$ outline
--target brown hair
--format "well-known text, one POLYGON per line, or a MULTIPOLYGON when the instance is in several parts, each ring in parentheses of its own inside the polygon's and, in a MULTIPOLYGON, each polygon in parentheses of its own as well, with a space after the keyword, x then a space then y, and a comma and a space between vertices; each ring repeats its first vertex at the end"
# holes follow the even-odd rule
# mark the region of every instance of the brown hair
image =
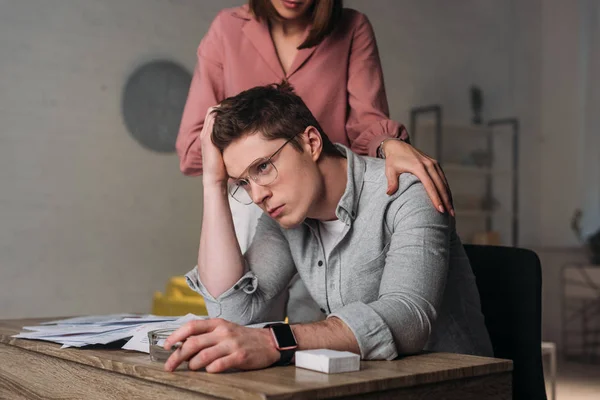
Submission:
POLYGON ((246 135, 260 133, 268 140, 293 138, 290 142, 298 151, 303 152, 299 134, 310 126, 316 128, 322 137, 323 153, 332 156, 342 156, 342 154, 333 144, 323 131, 319 124, 301 98, 294 93, 290 83, 284 82, 282 83, 256 87, 242 92, 235 96, 226 99, 213 111, 215 118, 211 139, 217 148, 222 152, 234 141, 246 135))
MULTIPOLYGON (((314 0, 314 2, 308 11, 310 20, 312 27, 305 41, 298 46, 298 49, 309 48, 319 44, 334 30, 342 15, 343 5, 343 0, 314 0)), ((270 0, 249 0, 249 8, 254 17, 259 20, 265 20, 280 19, 279 15, 273 6, 270 0)))

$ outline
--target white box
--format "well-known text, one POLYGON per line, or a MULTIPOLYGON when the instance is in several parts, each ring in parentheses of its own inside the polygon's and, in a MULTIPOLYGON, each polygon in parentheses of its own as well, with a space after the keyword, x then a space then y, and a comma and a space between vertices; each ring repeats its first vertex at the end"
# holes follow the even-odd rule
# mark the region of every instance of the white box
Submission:
POLYGON ((358 371, 360 370, 360 356, 354 353, 344 351, 340 351, 325 349, 318 349, 314 350, 309 350, 297 351, 295 354, 295 363, 296 367, 303 368, 325 373, 336 373, 358 371))

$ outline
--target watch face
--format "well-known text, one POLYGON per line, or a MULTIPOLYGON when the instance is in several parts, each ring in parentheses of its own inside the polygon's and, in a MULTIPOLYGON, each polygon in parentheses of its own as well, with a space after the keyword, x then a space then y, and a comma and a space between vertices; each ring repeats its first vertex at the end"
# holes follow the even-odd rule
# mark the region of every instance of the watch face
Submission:
POLYGON ((274 335, 280 349, 293 348, 297 346, 297 342, 289 325, 285 324, 275 325, 271 326, 274 335))

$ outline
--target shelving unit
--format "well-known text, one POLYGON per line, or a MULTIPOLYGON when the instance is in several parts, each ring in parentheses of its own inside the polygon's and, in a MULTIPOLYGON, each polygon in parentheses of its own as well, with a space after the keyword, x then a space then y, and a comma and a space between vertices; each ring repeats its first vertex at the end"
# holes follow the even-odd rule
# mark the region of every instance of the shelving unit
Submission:
POLYGON ((563 266, 561 275, 562 315, 562 339, 563 355, 566 359, 575 361, 600 364, 600 266, 596 265, 568 264, 563 266))
POLYGON ((437 159, 447 176, 460 176, 455 180, 451 180, 457 216, 462 220, 482 219, 485 223, 482 231, 490 232, 494 230, 494 218, 510 222, 510 240, 504 241, 515 246, 519 243, 519 208, 518 195, 519 177, 518 150, 519 122, 516 118, 492 119, 485 125, 467 125, 444 123, 442 106, 435 104, 411 109, 410 128, 411 140, 415 146, 427 152, 437 159), (500 127, 510 127, 510 163, 500 167, 496 162, 497 134, 507 132, 500 127), (495 195, 495 185, 498 181, 505 178, 510 180, 510 199, 500 204, 495 195), (468 155, 469 160, 456 158, 464 152, 463 144, 476 141, 483 142, 483 150, 479 150, 478 155, 484 159, 476 162, 473 152, 468 155), (474 205, 476 196, 469 197, 461 193, 461 186, 473 186, 476 180, 483 180, 483 185, 480 202, 474 205), (459 205, 461 197, 469 206, 459 205), (430 116, 427 122, 418 121, 422 118, 430 116))

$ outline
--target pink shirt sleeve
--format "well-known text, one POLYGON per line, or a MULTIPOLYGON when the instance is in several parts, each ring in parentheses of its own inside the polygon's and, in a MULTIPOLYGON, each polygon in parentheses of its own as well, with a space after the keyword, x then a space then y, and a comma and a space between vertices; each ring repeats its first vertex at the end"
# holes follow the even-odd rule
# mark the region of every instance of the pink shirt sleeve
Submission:
POLYGON ((182 118, 176 143, 176 148, 180 161, 180 169, 186 175, 194 176, 202 174, 202 159, 199 135, 202 130, 206 113, 209 108, 220 103, 224 98, 222 57, 220 52, 219 27, 219 14, 213 22, 208 32, 202 40, 197 53, 197 64, 194 72, 182 118))
POLYGON ((408 133, 404 126, 389 118, 389 110, 384 85, 383 74, 374 33, 371 25, 366 16, 358 13, 359 17, 353 36, 349 59, 348 80, 347 84, 349 109, 346 125, 346 131, 351 144, 351 149, 358 154, 366 154, 375 157, 377 148, 383 139, 394 137, 408 141, 408 133))

